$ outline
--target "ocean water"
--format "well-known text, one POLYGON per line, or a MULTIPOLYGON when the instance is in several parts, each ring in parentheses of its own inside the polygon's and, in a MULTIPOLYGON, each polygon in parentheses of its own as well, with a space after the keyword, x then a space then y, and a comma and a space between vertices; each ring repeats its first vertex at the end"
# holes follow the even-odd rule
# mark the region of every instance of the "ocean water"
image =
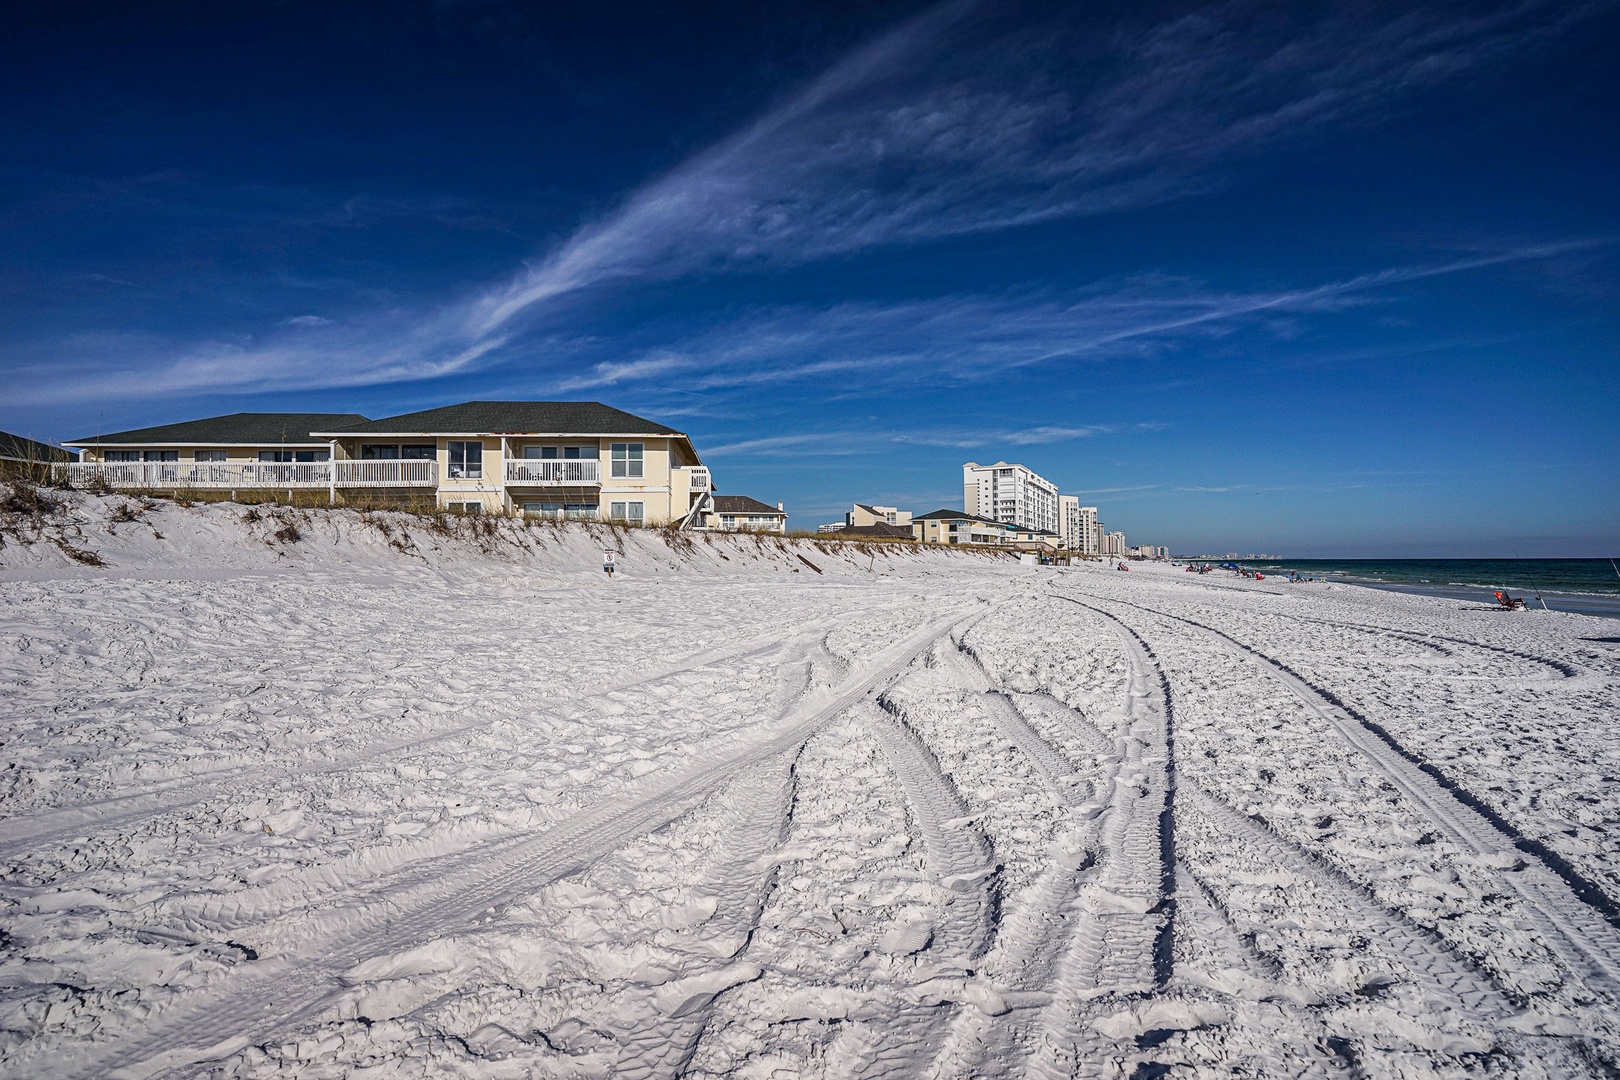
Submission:
POLYGON ((1539 608, 1538 596, 1550 609, 1620 617, 1620 575, 1608 559, 1465 559, 1345 560, 1286 559, 1282 560, 1237 560, 1240 565, 1268 574, 1292 571, 1318 579, 1375 586, 1425 594, 1494 602, 1493 591, 1504 587, 1539 608))

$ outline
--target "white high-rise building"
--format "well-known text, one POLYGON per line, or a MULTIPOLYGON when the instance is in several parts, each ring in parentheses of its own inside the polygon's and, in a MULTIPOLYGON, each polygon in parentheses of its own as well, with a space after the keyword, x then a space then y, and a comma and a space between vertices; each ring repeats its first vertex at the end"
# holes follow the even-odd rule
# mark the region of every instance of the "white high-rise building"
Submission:
POLYGON ((1067 549, 1083 555, 1097 556, 1097 508, 1080 506, 1079 496, 1060 495, 1058 499, 1060 526, 1059 531, 1063 546, 1067 549))
POLYGON ((1012 525, 1020 529, 1039 530, 1058 535, 1060 531, 1057 487, 1024 466, 1000 461, 993 465, 964 464, 964 509, 968 514, 1012 525))
POLYGON ((1123 532, 1118 531, 1105 534, 1105 548, 1102 554, 1106 555, 1122 557, 1126 556, 1126 538, 1123 532))

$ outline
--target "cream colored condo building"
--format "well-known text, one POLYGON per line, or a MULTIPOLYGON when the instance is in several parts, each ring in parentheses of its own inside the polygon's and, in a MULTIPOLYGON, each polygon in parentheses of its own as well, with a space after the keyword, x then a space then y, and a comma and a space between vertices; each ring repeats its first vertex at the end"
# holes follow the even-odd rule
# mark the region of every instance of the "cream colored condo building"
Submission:
POLYGON ((355 414, 243 413, 86 437, 63 444, 82 451, 81 463, 58 466, 75 485, 126 488, 324 495, 329 502, 426 502, 438 508, 478 513, 526 512, 548 516, 656 524, 700 525, 712 505, 712 479, 688 437, 674 428, 595 402, 476 401, 376 420, 355 414))
POLYGON ((1060 495, 1058 499, 1060 524, 1059 534, 1064 548, 1082 555, 1095 556, 1099 553, 1097 549, 1097 507, 1080 506, 1079 496, 1060 495))

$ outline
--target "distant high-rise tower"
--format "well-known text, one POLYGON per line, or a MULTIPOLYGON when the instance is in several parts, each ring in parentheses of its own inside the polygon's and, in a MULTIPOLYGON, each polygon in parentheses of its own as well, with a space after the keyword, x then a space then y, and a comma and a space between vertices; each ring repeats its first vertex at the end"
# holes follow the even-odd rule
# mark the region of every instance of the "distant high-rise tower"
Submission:
POLYGON ((1096 529, 1098 508, 1081 506, 1078 496, 1058 495, 1060 530, 1061 542, 1065 548, 1083 555, 1098 555, 1096 529))
POLYGON ((993 465, 964 464, 964 510, 969 514, 1021 528, 1058 534, 1060 530, 1057 487, 1024 466, 1000 461, 993 465))

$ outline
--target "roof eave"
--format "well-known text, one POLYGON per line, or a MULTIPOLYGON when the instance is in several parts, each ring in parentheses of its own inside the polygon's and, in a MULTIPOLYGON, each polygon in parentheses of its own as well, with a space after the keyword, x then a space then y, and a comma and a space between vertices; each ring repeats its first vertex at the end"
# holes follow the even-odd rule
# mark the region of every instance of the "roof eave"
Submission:
POLYGON ((210 442, 182 439, 158 439, 138 441, 110 441, 95 439, 64 441, 61 445, 68 448, 83 449, 133 447, 198 447, 219 448, 242 447, 274 447, 325 446, 329 439, 312 437, 310 441, 295 442, 253 441, 210 442))
POLYGON ((605 438, 665 438, 685 440, 691 445, 687 436, 677 432, 564 432, 542 431, 469 431, 416 430, 412 431, 348 431, 316 432, 311 434, 323 440, 379 437, 396 438, 438 437, 459 438, 525 437, 598 439, 605 438))

